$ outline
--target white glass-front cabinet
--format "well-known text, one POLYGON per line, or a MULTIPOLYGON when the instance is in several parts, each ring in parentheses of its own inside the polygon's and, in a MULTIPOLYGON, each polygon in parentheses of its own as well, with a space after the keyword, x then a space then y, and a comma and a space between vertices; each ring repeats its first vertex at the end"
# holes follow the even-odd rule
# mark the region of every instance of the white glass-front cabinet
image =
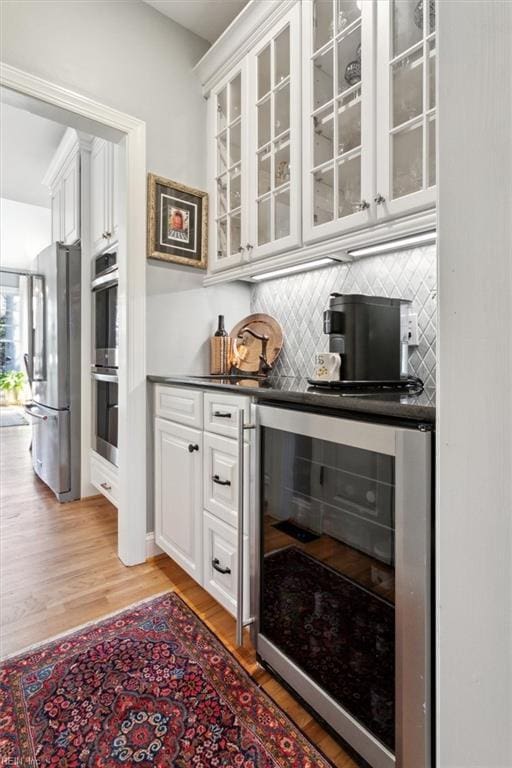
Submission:
POLYGON ((241 263, 248 239, 247 182, 247 110, 246 106, 247 92, 247 69, 245 61, 242 67, 238 67, 213 90, 210 97, 209 112, 210 135, 213 141, 210 147, 210 177, 212 181, 210 188, 211 211, 210 224, 210 270, 215 271, 232 267, 241 263))
POLYGON ((250 184, 249 203, 250 237, 248 257, 252 260, 268 256, 300 245, 301 163, 300 133, 301 105, 300 82, 300 7, 298 3, 259 43, 250 57, 250 116, 249 123, 250 165, 249 180, 250 184))
POLYGON ((435 0, 390 0, 383 4, 377 3, 378 44, 377 91, 377 216, 381 218, 409 213, 435 203, 436 165, 435 132, 436 114, 436 73, 435 0))
POLYGON ((373 116, 373 36, 375 7, 372 0, 306 0, 303 4, 303 130, 304 153, 303 216, 304 238, 306 242, 336 235, 350 229, 371 224, 374 213, 372 195, 374 185, 373 116))

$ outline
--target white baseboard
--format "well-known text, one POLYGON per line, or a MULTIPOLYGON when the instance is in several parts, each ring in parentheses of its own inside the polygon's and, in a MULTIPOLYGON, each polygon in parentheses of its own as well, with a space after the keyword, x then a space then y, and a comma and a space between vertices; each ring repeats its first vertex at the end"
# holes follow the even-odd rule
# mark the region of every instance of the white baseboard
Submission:
POLYGON ((146 558, 154 557, 164 553, 156 544, 154 532, 150 532, 146 534, 146 558))

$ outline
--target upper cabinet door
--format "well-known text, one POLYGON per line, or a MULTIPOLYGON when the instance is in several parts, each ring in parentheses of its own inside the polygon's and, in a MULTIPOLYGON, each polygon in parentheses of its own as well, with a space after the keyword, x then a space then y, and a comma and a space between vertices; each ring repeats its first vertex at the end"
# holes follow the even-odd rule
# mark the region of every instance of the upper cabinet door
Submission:
POLYGON ((62 241, 66 244, 72 244, 76 242, 80 239, 80 153, 77 151, 71 159, 64 170, 60 184, 63 196, 62 205, 62 241))
POLYGON ((210 218, 210 271, 218 271, 240 264, 247 239, 247 111, 245 102, 247 97, 246 63, 230 74, 211 94, 209 102, 209 132, 210 196, 212 207, 210 218))
POLYGON ((309 242, 337 235, 351 229, 370 225, 375 217, 372 193, 374 186, 374 3, 370 0, 306 0, 303 4, 303 118, 304 200, 303 213, 304 241, 309 242))
POLYGON ((62 214, 61 186, 59 185, 53 190, 51 198, 51 218, 52 242, 60 242, 62 238, 62 214))
POLYGON ((108 187, 109 181, 108 164, 109 160, 108 143, 102 140, 95 140, 91 153, 90 174, 91 209, 90 214, 91 242, 93 254, 99 251, 108 243, 108 198, 109 194, 108 187))
POLYGON ((377 7, 378 34, 377 133, 378 158, 376 196, 378 218, 396 216, 431 206, 435 203, 436 165, 435 131, 436 113, 436 63, 435 0, 379 0, 377 7))
POLYGON ((250 227, 249 259, 257 259, 298 246, 301 240, 300 217, 301 193, 301 90, 301 25, 300 6, 298 2, 258 44, 249 57, 250 79, 250 147, 249 151, 250 173, 249 215, 250 227))
POLYGON ((110 233, 110 237, 111 241, 118 241, 119 237, 119 224, 120 202, 120 168, 119 164, 120 150, 119 144, 110 144, 110 221, 108 229, 110 233))

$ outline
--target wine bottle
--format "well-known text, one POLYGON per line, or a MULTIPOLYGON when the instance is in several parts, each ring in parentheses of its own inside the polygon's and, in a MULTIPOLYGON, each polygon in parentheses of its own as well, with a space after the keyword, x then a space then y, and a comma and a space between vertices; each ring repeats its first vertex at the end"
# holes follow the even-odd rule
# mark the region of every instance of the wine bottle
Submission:
POLYGON ((225 329, 224 324, 224 316, 219 314, 218 319, 218 326, 217 330, 214 335, 216 337, 225 337, 228 335, 225 329))

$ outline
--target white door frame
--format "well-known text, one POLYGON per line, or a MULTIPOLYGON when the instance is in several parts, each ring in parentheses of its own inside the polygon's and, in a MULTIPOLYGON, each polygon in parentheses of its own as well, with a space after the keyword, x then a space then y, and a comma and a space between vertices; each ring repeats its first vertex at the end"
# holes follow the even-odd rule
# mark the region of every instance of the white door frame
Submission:
POLYGON ((122 143, 125 158, 124 167, 126 200, 119 244, 119 306, 120 310, 119 389, 119 452, 120 458, 119 477, 118 554, 124 564, 131 565, 143 562, 146 558, 146 371, 145 336, 146 163, 145 122, 4 63, 0 61, 0 85, 119 131, 126 135, 122 143))

